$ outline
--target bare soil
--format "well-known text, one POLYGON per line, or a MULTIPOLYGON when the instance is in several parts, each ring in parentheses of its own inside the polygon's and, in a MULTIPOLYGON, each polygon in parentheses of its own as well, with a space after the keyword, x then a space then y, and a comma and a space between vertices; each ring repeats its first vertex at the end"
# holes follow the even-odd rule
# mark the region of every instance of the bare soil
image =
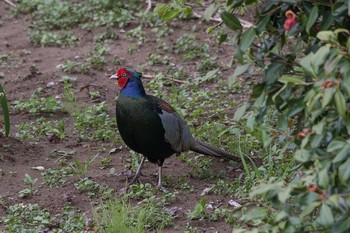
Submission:
MULTIPOLYGON (((105 157, 110 157, 109 150, 122 145, 121 141, 116 144, 105 142, 86 142, 80 141, 78 135, 74 134, 72 127, 72 120, 69 114, 59 113, 44 115, 49 120, 65 119, 68 134, 65 140, 55 143, 46 138, 41 139, 37 144, 21 141, 15 138, 16 132, 16 125, 22 122, 35 121, 40 115, 16 113, 11 110, 11 137, 5 138, 0 132, 0 196, 4 202, 0 207, 0 216, 5 216, 7 207, 15 203, 37 203, 54 214, 62 212, 68 195, 73 206, 90 216, 92 207, 91 200, 85 192, 81 193, 74 187, 75 177, 69 177, 62 187, 56 188, 49 187, 44 184, 40 171, 32 168, 42 166, 46 169, 60 166, 55 158, 48 156, 52 150, 76 151, 77 159, 86 160, 89 146, 92 154, 100 153, 99 161, 105 157), (33 196, 26 198, 20 198, 17 193, 26 187, 23 181, 24 174, 28 174, 32 177, 39 179, 34 188, 38 190, 33 196), (102 143, 106 149, 105 153, 98 152, 98 148, 102 143)), ((79 38, 78 46, 69 48, 39 47, 31 45, 28 40, 29 22, 29 16, 14 18, 5 2, 0 0, 0 12, 2 24, 0 28, 0 50, 2 54, 11 52, 12 56, 9 67, 0 67, 0 72, 4 72, 4 78, 0 80, 4 86, 10 103, 29 98, 38 87, 43 88, 47 95, 55 97, 62 93, 63 85, 57 81, 65 74, 55 66, 67 59, 73 60, 78 56, 82 56, 93 48, 93 38, 94 32, 88 33, 77 31, 79 38), (37 71, 33 74, 30 70, 31 65, 37 66, 37 71), (47 87, 48 82, 54 82, 53 86, 47 87)), ((182 208, 176 213, 177 217, 174 224, 175 228, 168 228, 163 232, 183 232, 187 222, 196 227, 202 232, 232 232, 232 227, 223 221, 190 220, 185 216, 202 199, 200 195, 204 189, 209 187, 216 181, 196 178, 190 176, 190 167, 174 156, 165 161, 164 168, 164 176, 171 177, 171 180, 186 179, 189 185, 194 187, 194 192, 180 190, 174 205, 182 208)), ((119 68, 109 63, 104 71, 94 71, 90 75, 74 74, 77 78, 76 91, 77 100, 82 106, 92 104, 86 90, 78 91, 82 87, 88 85, 102 93, 102 100, 108 103, 111 116, 114 116, 115 108, 115 97, 117 93, 117 86, 107 78, 119 68)), ((109 54, 112 58, 115 54, 121 58, 123 65, 137 69, 138 66, 146 63, 148 54, 156 49, 155 41, 150 40, 143 45, 137 53, 127 53, 128 42, 123 34, 116 29, 120 37, 110 47, 109 54)), ((105 184, 117 191, 123 188, 126 180, 126 176, 107 176, 108 169, 101 170, 96 161, 89 171, 89 177, 100 184, 105 184)), ((129 150, 126 148, 114 155, 112 164, 117 174, 126 172, 125 161, 129 155, 129 150)), ((216 172, 224 172, 227 179, 233 179, 239 175, 239 170, 230 170, 228 162, 215 160, 212 169, 216 172)), ((157 165, 146 162, 143 171, 142 182, 155 185, 157 181, 156 171, 157 165)), ((208 194, 207 201, 215 206, 226 205, 233 197, 208 194)), ((192 31, 193 24, 199 21, 188 21, 182 24, 174 25, 176 35, 192 31)), ((222 61, 227 62, 232 56, 232 52, 228 48, 220 54, 222 61)), ((203 35, 203 40, 208 40, 205 36, 206 25, 199 25, 196 31, 199 35, 203 35)), ((194 64, 183 64, 189 72, 194 71, 194 64)), ((172 183, 167 183, 166 188, 170 191, 176 191, 172 183)), ((145 68, 150 74, 154 74, 153 70, 145 68)), ((182 63, 177 57, 174 62, 182 63)), ((0 224, 0 231, 5 226, 0 224)), ((136 25, 129 25, 130 29, 136 25)))

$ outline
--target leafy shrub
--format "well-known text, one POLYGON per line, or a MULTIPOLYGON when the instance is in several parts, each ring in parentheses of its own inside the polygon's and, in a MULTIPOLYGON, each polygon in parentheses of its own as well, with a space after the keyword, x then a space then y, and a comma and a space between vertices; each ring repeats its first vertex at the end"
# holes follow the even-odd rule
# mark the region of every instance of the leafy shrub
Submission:
MULTIPOLYGON (((230 79, 245 75, 247 79, 251 78, 255 83, 251 94, 253 100, 242 105, 235 114, 235 120, 239 120, 243 117, 247 117, 247 127, 253 130, 262 130, 265 147, 269 147, 272 143, 279 144, 279 157, 285 157, 292 153, 296 166, 292 171, 292 179, 284 180, 284 177, 271 177, 268 183, 257 186, 250 196, 255 200, 261 197, 268 201, 268 205, 251 209, 242 219, 259 227, 259 232, 349 232, 350 206, 349 184, 350 176, 349 140, 350 132, 350 116, 347 107, 350 101, 350 33, 349 6, 347 1, 339 0, 331 3, 322 1, 257 1, 229 0, 224 4, 216 2, 209 6, 203 16, 208 20, 218 9, 222 10, 221 17, 225 25, 230 29, 235 31, 235 58, 239 63, 230 79), (244 28, 238 18, 232 13, 236 10, 245 11, 251 7, 255 6, 256 14, 254 18, 256 25, 244 28), (278 120, 273 122, 267 117, 270 111, 278 120)), ((167 8, 161 5, 161 16, 170 15, 175 5, 167 8)), ((178 1, 177 11, 183 9, 185 1, 178 1)), ((220 25, 216 25, 207 29, 209 33, 220 25)), ((230 37, 230 33, 220 35, 224 39, 230 37)))

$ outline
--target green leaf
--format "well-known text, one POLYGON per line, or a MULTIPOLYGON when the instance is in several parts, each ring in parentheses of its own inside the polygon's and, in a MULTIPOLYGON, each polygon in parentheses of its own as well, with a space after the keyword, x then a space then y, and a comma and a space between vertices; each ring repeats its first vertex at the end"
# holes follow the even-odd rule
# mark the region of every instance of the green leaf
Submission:
POLYGON ((233 14, 226 11, 225 11, 221 13, 221 17, 223 21, 226 25, 228 27, 232 30, 241 30, 243 28, 240 22, 233 14))
POLYGON ((280 75, 285 68, 285 65, 280 63, 274 62, 269 65, 267 69, 265 69, 263 81, 269 84, 271 84, 275 82, 280 76, 280 75))
POLYGON ((346 146, 347 143, 345 141, 334 139, 336 140, 331 141, 328 146, 327 148, 327 152, 330 152, 328 153, 338 151, 346 146))
POLYGON ((1 85, 0 86, 0 103, 4 117, 5 135, 6 136, 8 136, 10 131, 10 121, 8 105, 5 93, 1 85))
POLYGON ((170 5, 168 4, 159 4, 155 7, 154 12, 155 12, 160 16, 164 15, 169 9, 170 11, 170 5))
POLYGON ((206 21, 209 21, 212 17, 213 14, 217 11, 218 7, 216 4, 211 4, 204 12, 203 16, 206 21))
POLYGON ((286 84, 286 83, 299 84, 305 84, 305 81, 303 77, 296 75, 285 75, 281 76, 278 80, 279 81, 286 84))
POLYGON ((229 78, 229 86, 232 86, 234 83, 236 79, 236 77, 237 77, 247 71, 249 67, 252 64, 250 63, 246 63, 246 64, 239 66, 237 66, 233 74, 229 78))
POLYGON ((323 41, 330 41, 333 37, 334 39, 334 33, 331 31, 320 31, 319 33, 318 31, 317 38, 318 38, 323 41))
POLYGON ((278 198, 280 202, 284 204, 288 200, 290 196, 292 191, 292 187, 290 186, 285 187, 287 188, 282 189, 282 191, 278 193, 278 198))
POLYGON ((342 149, 338 152, 336 156, 333 160, 332 162, 335 163, 341 162, 345 160, 347 158, 350 151, 350 144, 345 144, 347 145, 342 148, 344 149, 342 149))
POLYGON ((283 115, 285 114, 280 114, 282 115, 279 115, 277 123, 277 128, 280 130, 284 131, 288 129, 288 120, 287 116, 283 115))
POLYGON ((319 207, 321 204, 321 202, 314 202, 310 204, 301 212, 300 217, 301 218, 303 218, 308 215, 315 210, 315 208, 319 207))
POLYGON ((236 110, 234 115, 233 120, 237 122, 238 121, 242 118, 246 111, 247 105, 245 102, 243 105, 236 110))
POLYGON ((222 34, 221 36, 220 34, 219 40, 219 44, 221 44, 226 41, 227 41, 228 35, 226 34, 222 34))
POLYGON ((256 36, 256 32, 255 28, 252 27, 250 28, 242 34, 239 45, 241 50, 244 52, 250 47, 254 40, 256 36))
POLYGON ((335 92, 335 88, 331 87, 332 88, 327 88, 325 89, 322 101, 322 108, 324 108, 330 103, 333 98, 333 96, 335 92))
POLYGON ((310 161, 312 161, 314 157, 314 154, 311 154, 309 150, 301 149, 300 149, 295 152, 294 157, 297 161, 304 163, 310 161))
POLYGON ((315 23, 318 17, 318 7, 316 4, 312 9, 307 22, 306 27, 306 31, 309 35, 310 34, 310 30, 311 28, 315 23))
POLYGON ((249 129, 253 131, 254 129, 255 118, 254 114, 250 114, 247 118, 247 122, 246 125, 249 129))
POLYGON ((345 117, 346 111, 346 102, 344 97, 340 90, 338 89, 335 94, 334 97, 335 102, 337 110, 340 116, 345 117))
POLYGON ((329 187, 329 177, 330 177, 328 173, 328 168, 325 168, 320 171, 319 171, 317 175, 318 175, 318 183, 321 188, 326 189, 329 187))
POLYGON ((175 10, 170 10, 166 12, 162 15, 161 16, 162 19, 167 20, 171 20, 177 17, 181 12, 179 9, 173 9, 175 10))
POLYGON ((345 163, 343 163, 340 167, 339 165, 338 175, 340 180, 343 184, 347 184, 348 181, 350 177, 350 158, 348 158, 345 163))
POLYGON ((267 25, 270 21, 270 15, 268 15, 264 17, 263 20, 260 21, 256 28, 257 33, 259 34, 264 31, 267 25))
POLYGON ((334 219, 331 208, 326 204, 324 202, 320 209, 320 214, 318 218, 317 217, 317 222, 322 225, 325 226, 329 226, 333 224, 334 223, 334 219))

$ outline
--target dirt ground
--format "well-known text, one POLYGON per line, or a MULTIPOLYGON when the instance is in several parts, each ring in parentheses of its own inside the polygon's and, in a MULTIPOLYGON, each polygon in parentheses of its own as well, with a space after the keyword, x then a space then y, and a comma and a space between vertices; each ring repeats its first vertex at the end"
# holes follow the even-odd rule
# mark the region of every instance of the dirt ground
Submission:
MULTIPOLYGON (((10 137, 6 138, 0 134, 0 196, 2 200, 0 208, 0 216, 4 216, 6 212, 6 207, 15 203, 38 203, 42 208, 46 208, 52 213, 61 213, 69 195, 72 205, 91 216, 91 200, 85 192, 81 193, 74 187, 75 177, 69 177, 62 187, 57 188, 45 186, 39 171, 32 168, 42 166, 46 169, 59 166, 57 159, 49 156, 50 152, 54 150, 75 151, 78 159, 85 160, 88 153, 88 144, 92 154, 96 154, 102 142, 85 142, 80 140, 70 127, 72 120, 68 114, 45 114, 46 118, 50 120, 64 119, 67 126, 66 139, 60 142, 52 143, 48 138, 43 138, 37 143, 31 143, 19 140, 15 138, 18 123, 32 121, 41 116, 15 112, 11 109, 11 132, 10 137), (26 198, 20 198, 17 193, 26 187, 23 181, 25 173, 38 180, 34 188, 38 190, 33 196, 26 198)), ((64 87, 58 81, 65 74, 56 66, 64 60, 69 59, 74 60, 77 56, 81 56, 91 49, 94 32, 86 33, 77 29, 76 33, 79 37, 78 46, 69 48, 37 47, 30 44, 27 37, 29 28, 29 16, 12 17, 7 4, 0 0, 0 12, 2 24, 0 28, 0 50, 2 54, 12 52, 11 66, 0 68, 4 75, 0 80, 4 86, 10 103, 29 98, 37 87, 42 87, 47 95, 55 97, 62 93, 64 87), (38 68, 36 73, 30 71, 31 64, 38 68), (49 82, 55 83, 48 87, 49 82)), ((211 186, 213 181, 195 178, 190 176, 190 167, 174 156, 164 162, 164 175, 177 179, 186 179, 189 185, 194 186, 194 192, 186 192, 178 194, 174 206, 181 207, 175 219, 175 228, 168 228, 163 232, 183 232, 187 222, 196 227, 202 232, 232 232, 232 227, 223 221, 210 222, 206 221, 190 220, 185 216, 199 201, 203 190, 211 186)), ((107 64, 105 71, 94 71, 90 75, 78 74, 74 75, 77 79, 76 93, 77 101, 83 105, 90 104, 91 100, 86 91, 77 91, 82 87, 90 85, 101 93, 102 100, 108 103, 110 115, 114 117, 115 107, 115 97, 118 92, 116 85, 107 78, 119 68, 111 64, 107 64)), ((110 46, 109 55, 122 58, 122 65, 135 68, 145 63, 148 53, 154 50, 155 42, 151 40, 146 42, 137 53, 129 54, 127 50, 127 41, 123 33, 119 33, 120 37, 110 46)), ((126 180, 125 176, 107 176, 108 169, 103 170, 95 164, 89 169, 89 177, 100 184, 105 184, 116 190, 123 188, 126 180)), ((113 164, 116 174, 126 172, 125 161, 129 154, 129 150, 125 147, 120 152, 113 154, 113 164)), ((141 180, 146 183, 156 184, 156 165, 146 162, 141 180)), ((233 179, 239 174, 239 170, 232 171, 228 163, 224 161, 214 161, 214 172, 225 171, 227 179, 233 179)), ((215 205, 225 205, 235 197, 209 194, 206 201, 215 205)), ((117 141, 117 144, 103 142, 106 152, 100 152, 100 159, 111 156, 107 153, 113 148, 118 147, 123 144, 117 141)), ((192 25, 188 23, 179 26, 179 33, 192 31, 192 25)), ((228 50, 219 55, 223 61, 230 60, 232 51, 228 50)), ((205 36, 206 24, 196 32, 205 36)), ((189 72, 194 69, 192 63, 185 66, 189 72)), ((171 191, 177 190, 168 183, 167 189, 171 191)), ((4 228, 4 224, 0 222, 0 230, 4 228)), ((154 74, 150 68, 147 72, 154 74)))

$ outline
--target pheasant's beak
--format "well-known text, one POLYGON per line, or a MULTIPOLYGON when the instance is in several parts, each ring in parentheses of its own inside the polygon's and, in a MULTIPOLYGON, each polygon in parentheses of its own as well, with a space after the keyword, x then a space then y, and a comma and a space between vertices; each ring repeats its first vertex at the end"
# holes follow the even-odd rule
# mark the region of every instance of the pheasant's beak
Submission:
POLYGON ((118 76, 114 74, 115 75, 110 76, 110 79, 118 79, 118 76))

